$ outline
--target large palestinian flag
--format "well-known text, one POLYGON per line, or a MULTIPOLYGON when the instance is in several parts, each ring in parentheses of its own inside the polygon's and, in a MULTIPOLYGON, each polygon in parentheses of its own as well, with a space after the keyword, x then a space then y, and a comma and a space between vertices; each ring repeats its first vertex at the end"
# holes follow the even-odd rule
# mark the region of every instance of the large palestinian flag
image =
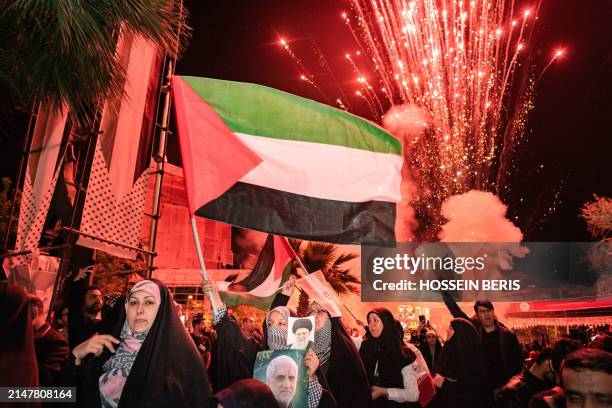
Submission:
POLYGON ((335 243, 394 242, 395 205, 400 199, 401 143, 377 125, 346 112, 300 97, 259 85, 192 77, 175 77, 173 82, 174 102, 188 198, 191 211, 197 215, 234 225, 290 237, 335 243))

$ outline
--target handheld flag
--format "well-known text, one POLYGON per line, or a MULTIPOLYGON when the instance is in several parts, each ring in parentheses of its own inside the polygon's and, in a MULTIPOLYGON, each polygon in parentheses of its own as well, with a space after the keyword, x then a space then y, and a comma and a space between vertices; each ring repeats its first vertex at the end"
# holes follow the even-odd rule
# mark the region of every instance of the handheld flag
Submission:
POLYGON ((331 317, 340 317, 342 314, 339 307, 333 290, 325 278, 321 270, 307 275, 296 282, 308 295, 310 299, 314 300, 327 310, 331 317))
POLYGON ((257 262, 251 273, 239 282, 216 282, 221 299, 230 307, 240 304, 248 304, 263 310, 268 310, 278 290, 288 278, 291 271, 291 262, 294 256, 285 239, 281 237, 269 235, 261 251, 257 262))

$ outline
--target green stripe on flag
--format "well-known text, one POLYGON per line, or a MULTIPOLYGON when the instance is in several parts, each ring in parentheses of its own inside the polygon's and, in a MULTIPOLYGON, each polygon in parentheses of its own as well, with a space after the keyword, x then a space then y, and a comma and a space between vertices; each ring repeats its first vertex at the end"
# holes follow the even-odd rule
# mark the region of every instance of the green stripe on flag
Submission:
MULTIPOLYGON (((240 305, 249 305, 266 312, 269 310, 272 303, 277 294, 282 291, 278 290, 270 296, 262 297, 253 295, 248 292, 224 291, 219 291, 219 294, 222 301, 228 307, 234 307, 240 305)), ((288 279, 292 269, 293 263, 289 262, 283 271, 283 275, 279 284, 279 288, 285 284, 288 279)), ((274 273, 271 269, 269 273, 274 273)))
POLYGON ((211 106, 232 131, 242 133, 273 138, 335 145, 376 152, 401 155, 401 143, 379 126, 349 113, 314 101, 264 86, 253 84, 186 76, 182 79, 203 99, 211 106))
POLYGON ((246 292, 242 293, 238 292, 233 292, 229 293, 225 292, 220 292, 221 300, 225 303, 227 307, 235 307, 241 305, 248 305, 254 307, 263 311, 268 311, 276 295, 272 295, 267 297, 260 297, 251 295, 246 292))

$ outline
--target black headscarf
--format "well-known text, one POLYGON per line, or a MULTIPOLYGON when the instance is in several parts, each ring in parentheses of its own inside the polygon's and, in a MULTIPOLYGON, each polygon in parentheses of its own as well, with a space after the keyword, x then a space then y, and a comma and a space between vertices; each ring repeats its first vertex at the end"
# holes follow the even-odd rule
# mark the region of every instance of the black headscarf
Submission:
POLYGON ((219 403, 225 408, 277 408, 278 405, 272 392, 267 385, 257 380, 251 379, 244 379, 236 382, 214 395, 211 401, 210 408, 216 408, 219 403))
POLYGON ((455 406, 488 407, 492 403, 487 385, 487 380, 483 354, 480 339, 474 326, 469 320, 462 318, 454 318, 450 324, 455 334, 444 344, 440 355, 435 364, 435 372, 447 378, 442 389, 436 395, 431 407, 444 407, 451 403, 455 406))
POLYGON ((381 335, 377 338, 373 337, 368 329, 366 336, 360 348, 360 353, 370 384, 394 388, 403 388, 403 379, 401 371, 404 367, 414 362, 416 358, 415 354, 403 343, 403 335, 400 324, 395 320, 391 312, 385 308, 377 308, 369 311, 368 316, 373 313, 379 316, 383 324, 383 329, 381 335), (378 384, 375 383, 374 373, 377 361, 378 363, 378 384))
POLYGON ((440 356, 435 365, 436 372, 445 377, 449 377, 461 382, 476 383, 486 383, 486 374, 481 344, 477 331, 471 322, 462 318, 454 318, 450 324, 454 331, 453 336, 445 343, 440 356))
MULTIPOLYGON (((208 406, 210 397, 210 385, 203 361, 188 333, 180 320, 170 292, 162 282, 152 279, 160 288, 160 305, 155 319, 139 351, 123 389, 118 407, 199 407, 208 406)), ((98 379, 102 372, 102 366, 112 355, 107 349, 98 357, 91 356, 83 362, 82 369, 84 376, 84 406, 100 406, 98 379)), ((120 305, 122 310, 115 326, 110 334, 119 339, 126 316, 123 305, 120 305)))

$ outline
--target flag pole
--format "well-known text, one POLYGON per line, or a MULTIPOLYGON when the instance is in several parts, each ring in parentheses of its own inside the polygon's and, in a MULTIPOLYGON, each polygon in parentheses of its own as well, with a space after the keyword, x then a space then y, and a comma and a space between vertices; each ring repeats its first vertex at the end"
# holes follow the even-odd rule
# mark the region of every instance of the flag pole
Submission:
POLYGON ((196 248, 197 253, 200 266, 201 273, 203 281, 209 280, 204 261, 203 253, 202 252, 198 233, 196 224, 195 215, 191 214, 191 226, 196 248))
POLYGON ((299 264, 300 266, 304 271, 307 275, 309 273, 298 254, 296 252, 293 248, 288 241, 286 237, 282 236, 279 237, 284 240, 286 245, 289 247, 299 264))

